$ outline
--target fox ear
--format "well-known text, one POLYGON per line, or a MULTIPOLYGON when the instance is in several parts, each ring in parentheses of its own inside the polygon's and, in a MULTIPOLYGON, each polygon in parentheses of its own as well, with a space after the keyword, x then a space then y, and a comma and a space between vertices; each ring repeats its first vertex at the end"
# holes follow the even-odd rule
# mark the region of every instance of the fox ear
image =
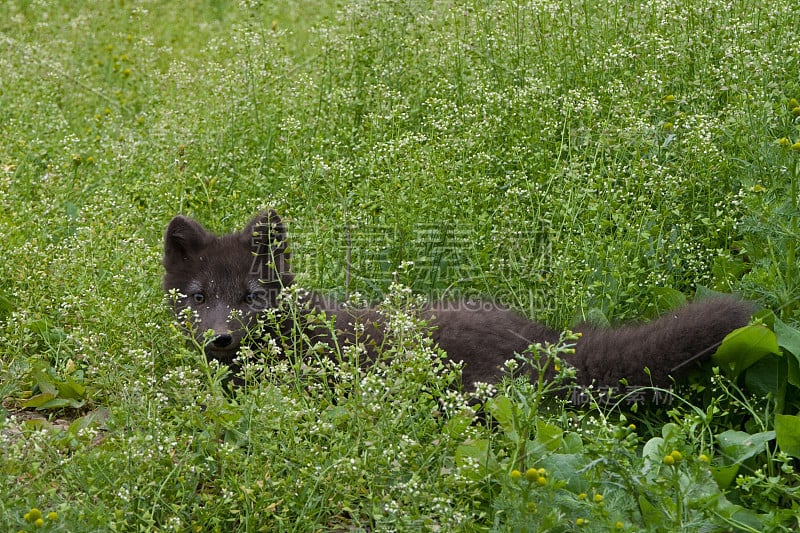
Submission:
POLYGON ((171 220, 165 232, 164 241, 164 264, 187 260, 193 253, 205 247, 208 241, 211 236, 205 228, 197 222, 184 216, 178 215, 171 220))
POLYGON ((260 256, 285 254, 287 249, 287 233, 285 224, 274 210, 271 209, 267 212, 261 212, 246 226, 242 233, 242 237, 248 240, 251 248, 255 254, 260 256))
POLYGON ((261 279, 270 280, 277 273, 282 283, 286 286, 292 282, 293 277, 290 271, 286 226, 276 212, 271 209, 267 212, 260 212, 245 228, 241 234, 243 239, 247 239, 249 246, 254 257, 253 271, 258 272, 261 279))

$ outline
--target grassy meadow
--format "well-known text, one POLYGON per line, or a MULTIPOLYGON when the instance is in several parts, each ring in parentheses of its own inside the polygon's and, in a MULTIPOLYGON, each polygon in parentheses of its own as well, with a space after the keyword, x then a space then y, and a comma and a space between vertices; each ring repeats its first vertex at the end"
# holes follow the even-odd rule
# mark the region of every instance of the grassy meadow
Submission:
MULTIPOLYGON (((800 512, 800 211, 800 12, 796 0, 573 0, 563 1, 283 0, 4 0, 0 13, 0 531, 112 531, 796 531, 800 512), (381 366, 360 371, 346 352, 331 359, 287 360, 256 352, 239 389, 227 388, 224 368, 209 364, 177 327, 160 288, 162 233, 174 214, 190 215, 215 232, 237 231, 266 206, 275 208, 289 225, 294 269, 301 287, 383 303, 392 343, 381 366), (419 299, 482 294, 560 329, 588 320, 603 324, 654 316, 685 300, 715 291, 738 293, 760 305, 752 326, 677 389, 647 391, 660 400, 641 403, 631 396, 607 401, 591 389, 570 403, 568 370, 549 384, 508 377, 492 391, 460 392, 457 369, 443 364, 412 308, 419 299)), ((554 365, 570 341, 540 348, 554 365)))

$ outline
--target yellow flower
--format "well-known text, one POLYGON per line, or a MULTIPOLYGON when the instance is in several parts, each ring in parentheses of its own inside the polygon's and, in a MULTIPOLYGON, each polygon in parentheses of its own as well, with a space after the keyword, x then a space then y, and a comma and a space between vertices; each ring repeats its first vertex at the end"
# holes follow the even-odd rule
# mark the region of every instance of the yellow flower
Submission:
POLYGON ((788 138, 784 137, 783 137, 778 140, 779 147, 780 146, 783 148, 788 148, 790 147, 792 143, 791 142, 788 138))
POLYGON ((581 493, 578 495, 578 499, 581 500, 585 500, 587 496, 586 493, 581 493))
POLYGON ((675 101, 675 96, 671 94, 664 96, 663 99, 662 99, 664 103, 671 103, 675 101))
POLYGON ((677 463, 681 462, 683 458, 681 453, 677 450, 673 450, 670 454, 673 458, 676 463, 677 463))
POLYGON ((793 143, 790 149, 795 152, 800 152, 800 141, 793 143))
POLYGON ((751 187, 751 192, 758 193, 762 193, 766 191, 766 188, 764 187, 760 184, 756 184, 751 187))
POLYGON ((520 479, 522 474, 520 474, 522 473, 518 470, 515 469, 510 472, 510 476, 513 480, 517 480, 520 479))
POLYGON ((603 497, 602 494, 598 493, 594 495, 593 499, 595 503, 600 503, 603 501, 603 497))
POLYGON ((623 522, 619 521, 618 520, 615 524, 615 528, 618 529, 624 529, 625 526, 623 522))
POLYGON ((35 508, 31 508, 29 512, 24 515, 24 519, 29 522, 34 522, 42 518, 42 515, 40 510, 34 507, 35 508))
POLYGON ((40 527, 42 527, 44 524, 44 520, 41 518, 39 518, 34 521, 35 526, 40 527))
POLYGON ((547 479, 544 477, 539 477, 536 481, 536 482, 538 485, 543 487, 547 485, 547 479))
POLYGON ((538 480, 540 476, 537 470, 533 468, 529 468, 526 472, 525 475, 526 479, 530 482, 533 482, 538 480))
POLYGON ((586 520, 582 518, 577 518, 575 524, 578 526, 582 526, 588 523, 588 520, 586 520))
POLYGON ((798 107, 795 107, 791 110, 793 115, 793 116, 797 117, 800 116, 800 106, 796 106, 798 107))
POLYGON ((800 102, 795 98, 791 98, 788 103, 788 107, 790 110, 794 110, 795 108, 800 107, 800 102))
POLYGON ((702 454, 698 457, 701 462, 708 463, 710 462, 710 458, 705 454, 702 454))
POLYGON ((52 511, 48 513, 47 518, 51 521, 56 521, 58 518, 58 516, 56 512, 54 511, 52 511))
POLYGON ((664 464, 669 465, 671 465, 670 466, 675 464, 675 460, 673 456, 670 454, 671 455, 666 455, 663 459, 664 464))

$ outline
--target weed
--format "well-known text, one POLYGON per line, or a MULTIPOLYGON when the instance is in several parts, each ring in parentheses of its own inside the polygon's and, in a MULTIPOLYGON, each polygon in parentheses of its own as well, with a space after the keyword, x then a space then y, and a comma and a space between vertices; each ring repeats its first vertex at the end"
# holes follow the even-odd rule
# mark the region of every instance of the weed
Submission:
MULTIPOLYGON (((787 0, 708 2, 551 1, 430 3, 417 0, 295 1, 82 2, 8 0, 0 5, 0 327, 0 528, 11 531, 504 530, 790 530, 797 527, 798 378, 798 94, 797 5, 787 0), (484 295, 565 330, 586 318, 601 323, 654 315, 706 289, 740 292, 770 309, 718 353, 714 364, 679 387, 615 397, 595 389, 569 391, 570 380, 528 383, 513 376, 468 395, 458 389, 458 369, 445 366, 414 311, 417 297, 484 295), (173 322, 159 288, 162 228, 178 212, 201 219, 217 232, 233 229, 267 203, 290 221, 294 265, 303 286, 384 304, 392 331, 380 365, 366 370, 357 345, 329 353, 276 339, 241 355, 238 369, 208 363, 173 322)), ((570 340, 534 348, 553 365, 570 340)))

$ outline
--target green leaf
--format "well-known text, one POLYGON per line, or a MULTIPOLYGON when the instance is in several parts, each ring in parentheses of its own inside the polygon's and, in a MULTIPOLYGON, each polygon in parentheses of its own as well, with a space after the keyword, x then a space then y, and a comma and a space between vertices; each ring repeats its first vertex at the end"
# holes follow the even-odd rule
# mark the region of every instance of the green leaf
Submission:
POLYGON ((565 454, 555 453, 545 455, 541 460, 537 461, 536 466, 540 466, 545 468, 552 479, 566 482, 568 490, 575 493, 586 492, 590 489, 591 485, 582 471, 591 462, 584 454, 565 454))
POLYGON ((55 394, 49 393, 41 393, 30 398, 22 403, 22 407, 27 408, 38 408, 55 398, 55 394))
POLYGON ((797 329, 786 324, 776 317, 774 318, 774 329, 779 346, 793 354, 800 360, 800 331, 797 329))
POLYGON ((592 308, 588 310, 583 319, 584 322, 596 328, 601 329, 609 328, 611 324, 606 316, 601 309, 597 308, 592 308))
POLYGON ((34 418, 27 420, 23 421, 22 425, 22 429, 27 432, 38 431, 51 428, 53 426, 46 419, 42 418, 34 418))
POLYGON ((711 467, 711 474, 720 489, 725 490, 729 487, 735 478, 740 468, 740 462, 728 465, 716 465, 711 467))
POLYGON ((768 354, 780 354, 780 352, 775 334, 765 326, 759 325, 749 325, 735 330, 726 336, 717 351, 711 358, 730 376, 734 379, 745 370, 768 354))
POLYGON ((32 371, 32 376, 40 392, 44 394, 49 394, 55 397, 58 393, 57 389, 54 384, 51 376, 46 372, 39 368, 37 368, 32 371))
POLYGON ((561 445, 563 432, 560 428, 541 419, 537 419, 536 424, 536 435, 534 440, 541 443, 545 448, 551 452, 555 452, 561 445))
POLYGON ((78 409, 84 406, 84 402, 83 401, 67 398, 54 398, 45 403, 41 405, 36 409, 41 410, 45 410, 50 409, 54 410, 68 408, 78 409))
POLYGON ((638 499, 639 505, 645 524, 649 526, 658 526, 663 524, 665 517, 663 512, 652 504, 644 495, 640 495, 638 499))
POLYGON ((782 451, 796 458, 800 458, 800 416, 776 414, 774 424, 777 444, 782 451))
POLYGON ((564 435, 563 442, 563 451, 566 453, 579 454, 583 453, 584 448, 582 440, 579 434, 573 432, 569 432, 564 435))
POLYGON ((14 310, 14 306, 11 300, 6 297, 3 293, 0 293, 0 318, 3 318, 8 315, 14 310))
POLYGON ((111 414, 106 408, 99 408, 86 414, 73 421, 68 428, 67 432, 76 435, 83 429, 94 426, 98 426, 105 422, 111 414))
POLYGON ((745 374, 745 386, 751 392, 764 396, 770 394, 780 397, 785 393, 785 386, 787 378, 787 366, 784 358, 770 354, 748 368, 745 374))
POLYGON ((83 385, 72 380, 68 379, 67 381, 54 383, 57 389, 59 397, 78 400, 85 398, 86 389, 83 385))
POLYGON ((457 438, 472 424, 472 417, 461 415, 456 415, 448 420, 444 426, 443 433, 452 438, 457 438))
POLYGON ((508 397, 500 395, 489 399, 486 404, 486 409, 491 415, 500 425, 507 434, 511 434, 514 433, 513 421, 513 404, 508 397))
POLYGON ((488 458, 489 450, 490 448, 488 439, 471 439, 462 444, 457 447, 455 454, 456 463, 462 466, 467 458, 478 459, 480 464, 485 464, 488 458))
POLYGON ((646 465, 649 469, 653 465, 660 464, 663 458, 662 452, 664 445, 664 439, 660 437, 653 437, 646 442, 642 450, 642 456, 646 465))
POLYGON ((496 468, 496 462, 491 454, 490 443, 488 439, 476 439, 467 441, 463 444, 457 447, 455 453, 455 462, 458 467, 471 467, 476 463, 482 467, 478 469, 470 468, 465 468, 465 475, 474 480, 482 480, 486 474, 493 472, 496 468))
POLYGON ((656 306, 657 312, 659 315, 671 310, 678 308, 686 304, 687 300, 685 295, 678 290, 667 287, 650 287, 649 291, 654 298, 656 306))
POLYGON ((788 369, 788 382, 796 387, 800 387, 800 331, 793 327, 787 325, 775 317, 774 320, 774 329, 777 339, 778 344, 784 351, 787 355, 788 369))
POLYGON ((760 453, 766 451, 766 443, 775 439, 775 431, 769 431, 757 433, 752 435, 745 432, 733 430, 728 430, 716 436, 717 441, 723 454, 731 461, 735 463, 740 463, 760 453))

